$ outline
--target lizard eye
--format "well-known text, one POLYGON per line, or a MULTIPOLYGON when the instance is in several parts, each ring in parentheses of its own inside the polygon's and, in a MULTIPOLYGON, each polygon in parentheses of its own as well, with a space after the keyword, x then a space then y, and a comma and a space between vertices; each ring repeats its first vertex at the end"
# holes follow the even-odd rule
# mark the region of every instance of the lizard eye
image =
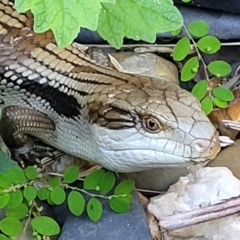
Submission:
POLYGON ((158 132, 162 129, 158 121, 152 117, 147 117, 143 119, 143 125, 148 132, 158 132))

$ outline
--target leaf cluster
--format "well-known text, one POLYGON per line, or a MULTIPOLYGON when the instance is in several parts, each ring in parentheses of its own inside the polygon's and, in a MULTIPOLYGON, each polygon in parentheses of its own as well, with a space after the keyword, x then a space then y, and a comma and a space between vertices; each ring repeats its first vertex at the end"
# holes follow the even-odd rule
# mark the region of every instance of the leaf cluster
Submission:
POLYGON ((202 80, 195 85, 192 91, 193 95, 195 95, 201 103, 203 109, 206 114, 210 114, 215 106, 221 108, 225 108, 228 106, 228 102, 234 99, 233 93, 228 89, 223 87, 219 87, 211 89, 210 86, 209 73, 213 76, 220 78, 226 77, 230 74, 232 70, 230 65, 226 62, 221 60, 217 60, 213 61, 206 65, 203 59, 201 54, 214 54, 220 50, 221 46, 221 42, 214 36, 208 36, 209 29, 209 25, 205 21, 201 20, 197 20, 190 23, 185 27, 188 37, 184 37, 180 39, 174 47, 173 56, 174 61, 180 61, 185 60, 187 56, 191 54, 192 47, 191 46, 191 41, 196 51, 197 55, 191 56, 184 64, 181 71, 181 81, 189 81, 193 79, 199 71, 201 65, 203 66, 205 74, 205 79, 202 80), (197 42, 192 38, 194 37, 199 38, 197 42))
POLYGON ((70 212, 76 216, 80 216, 86 209, 87 214, 92 221, 97 222, 101 217, 103 213, 102 203, 97 198, 102 198, 107 200, 111 209, 115 212, 122 213, 130 211, 130 205, 132 198, 131 193, 134 188, 134 182, 131 180, 125 180, 121 182, 114 188, 116 180, 115 173, 101 169, 93 172, 83 179, 83 189, 68 185, 77 181, 79 174, 79 170, 77 166, 72 166, 66 169, 63 175, 50 178, 46 175, 38 173, 35 167, 30 166, 23 170, 18 166, 13 166, 8 169, 6 173, 0 173, 0 209, 5 209, 5 216, 0 222, 0 231, 4 234, 0 234, 0 240, 9 237, 14 238, 23 231, 24 227, 22 223, 23 219, 28 218, 31 223, 33 231, 33 235, 37 238, 41 236, 50 236, 59 234, 60 228, 55 220, 46 216, 41 216, 41 210, 36 204, 36 199, 45 200, 52 205, 57 205, 62 204, 66 199, 70 212), (87 202, 85 198, 86 194, 91 196, 87 202), (66 194, 65 189, 70 189, 69 195, 66 194), (32 214, 37 211, 39 215, 32 214), (106 195, 111 192, 113 194, 106 195))

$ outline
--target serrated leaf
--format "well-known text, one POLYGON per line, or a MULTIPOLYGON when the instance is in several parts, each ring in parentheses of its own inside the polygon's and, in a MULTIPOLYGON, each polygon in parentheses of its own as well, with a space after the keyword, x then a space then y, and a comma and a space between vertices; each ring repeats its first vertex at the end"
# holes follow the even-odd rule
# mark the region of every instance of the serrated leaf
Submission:
POLYGON ((114 173, 110 171, 107 171, 101 178, 99 182, 100 191, 102 194, 106 194, 110 191, 111 191, 115 184, 116 178, 114 173))
POLYGON ((181 72, 181 80, 184 81, 188 81, 194 78, 198 71, 199 66, 199 62, 198 57, 193 57, 191 58, 185 63, 181 72))
POLYGON ((80 193, 76 191, 71 191, 68 197, 68 205, 69 209, 73 215, 74 214, 75 216, 79 216, 83 213, 85 206, 85 200, 81 193, 80 193))
POLYGON ((25 175, 23 169, 18 166, 14 166, 10 168, 9 168, 7 172, 7 173, 10 178, 12 182, 12 183, 17 184, 21 184, 25 183, 25 175))
POLYGON ((5 173, 0 173, 0 189, 4 189, 2 190, 9 188, 11 185, 11 180, 9 176, 5 173))
POLYGON ((167 32, 175 30, 180 28, 183 24, 183 20, 181 15, 178 9, 174 6, 171 0, 160 1, 148 0, 150 1, 126 0, 118 1, 113 4, 105 3, 102 4, 102 10, 99 16, 99 25, 97 30, 103 39, 107 40, 110 44, 116 48, 120 48, 123 42, 123 37, 131 38, 135 40, 141 40, 153 43, 156 38, 156 33, 163 32, 167 32))
POLYGON ((84 183, 84 189, 89 190, 95 190, 99 185, 100 180, 103 175, 106 172, 102 169, 98 169, 100 170, 97 170, 91 173, 85 178, 84 183))
POLYGON ((221 46, 221 43, 216 37, 212 36, 206 36, 202 38, 198 41, 197 45, 199 49, 203 52, 207 54, 211 54, 215 53, 220 50, 221 46))
POLYGON ((192 94, 200 101, 206 96, 208 88, 208 82, 206 80, 202 80, 200 81, 194 86, 192 90, 192 94))
POLYGON ((49 180, 48 184, 52 187, 55 188, 53 187, 59 186, 61 180, 60 177, 53 177, 53 178, 49 180))
POLYGON ((210 114, 212 112, 213 108, 213 103, 210 97, 208 97, 204 98, 201 102, 201 104, 202 108, 206 115, 210 114))
POLYGON ((216 106, 220 108, 227 108, 228 107, 228 103, 225 101, 223 101, 217 98, 214 98, 213 101, 216 106))
POLYGON ((36 179, 38 174, 36 168, 32 166, 28 166, 24 171, 26 176, 29 180, 33 180, 36 179))
POLYGON ((45 236, 51 236, 56 235, 60 233, 60 228, 56 221, 53 219, 49 217, 45 216, 41 216, 34 218, 31 223, 32 226, 34 230, 45 236))
POLYGON ((10 192, 10 199, 8 204, 7 205, 8 209, 12 209, 18 207, 20 204, 21 206, 21 204, 23 200, 23 196, 21 191, 19 190, 14 191, 16 192, 10 192))
POLYGON ((232 69, 230 65, 227 62, 219 60, 215 60, 217 61, 212 61, 207 67, 210 73, 218 77, 224 77, 231 73, 232 69))
POLYGON ((87 206, 87 212, 88 216, 92 221, 96 222, 101 218, 102 214, 102 206, 101 202, 97 199, 96 198, 92 198, 88 201, 87 206))
POLYGON ((32 8, 32 0, 15 0, 15 6, 18 12, 22 13, 27 11, 30 10, 31 6, 32 8))
POLYGON ((35 199, 37 195, 37 193, 36 189, 32 186, 26 186, 28 187, 24 188, 23 194, 25 198, 27 201, 31 201, 35 199))
POLYGON ((28 208, 25 204, 22 204, 17 207, 13 209, 8 209, 6 212, 6 216, 9 217, 13 217, 19 219, 19 220, 23 218, 27 215, 29 209, 28 208))
POLYGON ((0 209, 4 208, 9 202, 10 200, 10 194, 8 193, 1 193, 0 196, 0 209))
POLYGON ((129 194, 124 197, 112 197, 109 201, 109 205, 112 210, 117 213, 125 213, 130 211, 131 206, 130 202, 131 204, 131 199, 132 199, 130 194, 129 194))
POLYGON ((119 183, 115 189, 114 194, 117 195, 127 194, 131 192, 135 187, 135 183, 134 181, 130 179, 125 179, 127 180, 124 180, 120 183, 119 183))
POLYGON ((3 233, 10 236, 16 236, 21 232, 23 228, 21 223, 18 219, 11 217, 8 217, 4 218, 4 219, 0 221, 0 228, 3 233))
POLYGON ((67 168, 64 172, 64 182, 69 183, 69 184, 75 182, 77 179, 79 175, 79 168, 75 166, 71 166, 67 168))
POLYGON ((45 187, 41 187, 43 188, 38 189, 37 193, 37 197, 41 200, 46 200, 47 199, 49 190, 45 187))
POLYGON ((188 38, 186 37, 184 37, 178 41, 173 50, 173 59, 176 61, 180 61, 182 60, 189 54, 190 50, 190 42, 188 38))
POLYGON ((50 193, 50 196, 53 203, 57 205, 59 205, 63 203, 66 198, 66 194, 64 190, 60 187, 59 186, 55 187, 50 193))
POLYGON ((200 20, 197 20, 190 22, 187 27, 188 30, 190 34, 196 37, 202 37, 206 35, 209 31, 209 27, 208 23, 204 22, 206 21, 200 20))
POLYGON ((234 100, 234 95, 231 90, 227 89, 229 88, 221 87, 217 87, 213 89, 213 95, 220 100, 228 102, 234 100))
POLYGON ((6 235, 1 234, 0 235, 0 240, 8 240, 10 239, 5 236, 6 235))

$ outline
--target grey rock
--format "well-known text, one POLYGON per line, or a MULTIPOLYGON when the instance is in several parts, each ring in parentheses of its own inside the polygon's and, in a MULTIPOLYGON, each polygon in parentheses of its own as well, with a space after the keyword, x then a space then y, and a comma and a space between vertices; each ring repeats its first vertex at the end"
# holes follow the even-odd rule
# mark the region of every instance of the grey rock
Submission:
MULTIPOLYGON (((152 240, 148 224, 146 218, 145 213, 137 193, 136 192, 133 194, 133 198, 131 210, 129 213, 121 214, 116 214, 108 207, 108 203, 105 201, 103 201, 103 215, 99 222, 95 223, 93 222, 84 214, 80 217, 75 217, 69 214, 63 226, 61 236, 60 234, 59 240, 88 240, 92 239, 105 240, 120 240, 124 239, 131 240, 152 240)), ((60 215, 63 211, 59 211, 60 215)))

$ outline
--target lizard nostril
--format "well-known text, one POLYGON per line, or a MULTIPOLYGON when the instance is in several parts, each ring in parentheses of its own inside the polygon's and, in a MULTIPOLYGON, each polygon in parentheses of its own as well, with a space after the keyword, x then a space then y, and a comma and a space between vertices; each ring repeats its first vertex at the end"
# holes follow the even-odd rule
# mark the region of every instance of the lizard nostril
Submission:
POLYGON ((197 151, 201 153, 202 153, 208 150, 211 144, 209 140, 204 140, 200 139, 195 141, 194 141, 192 145, 195 149, 197 151))

